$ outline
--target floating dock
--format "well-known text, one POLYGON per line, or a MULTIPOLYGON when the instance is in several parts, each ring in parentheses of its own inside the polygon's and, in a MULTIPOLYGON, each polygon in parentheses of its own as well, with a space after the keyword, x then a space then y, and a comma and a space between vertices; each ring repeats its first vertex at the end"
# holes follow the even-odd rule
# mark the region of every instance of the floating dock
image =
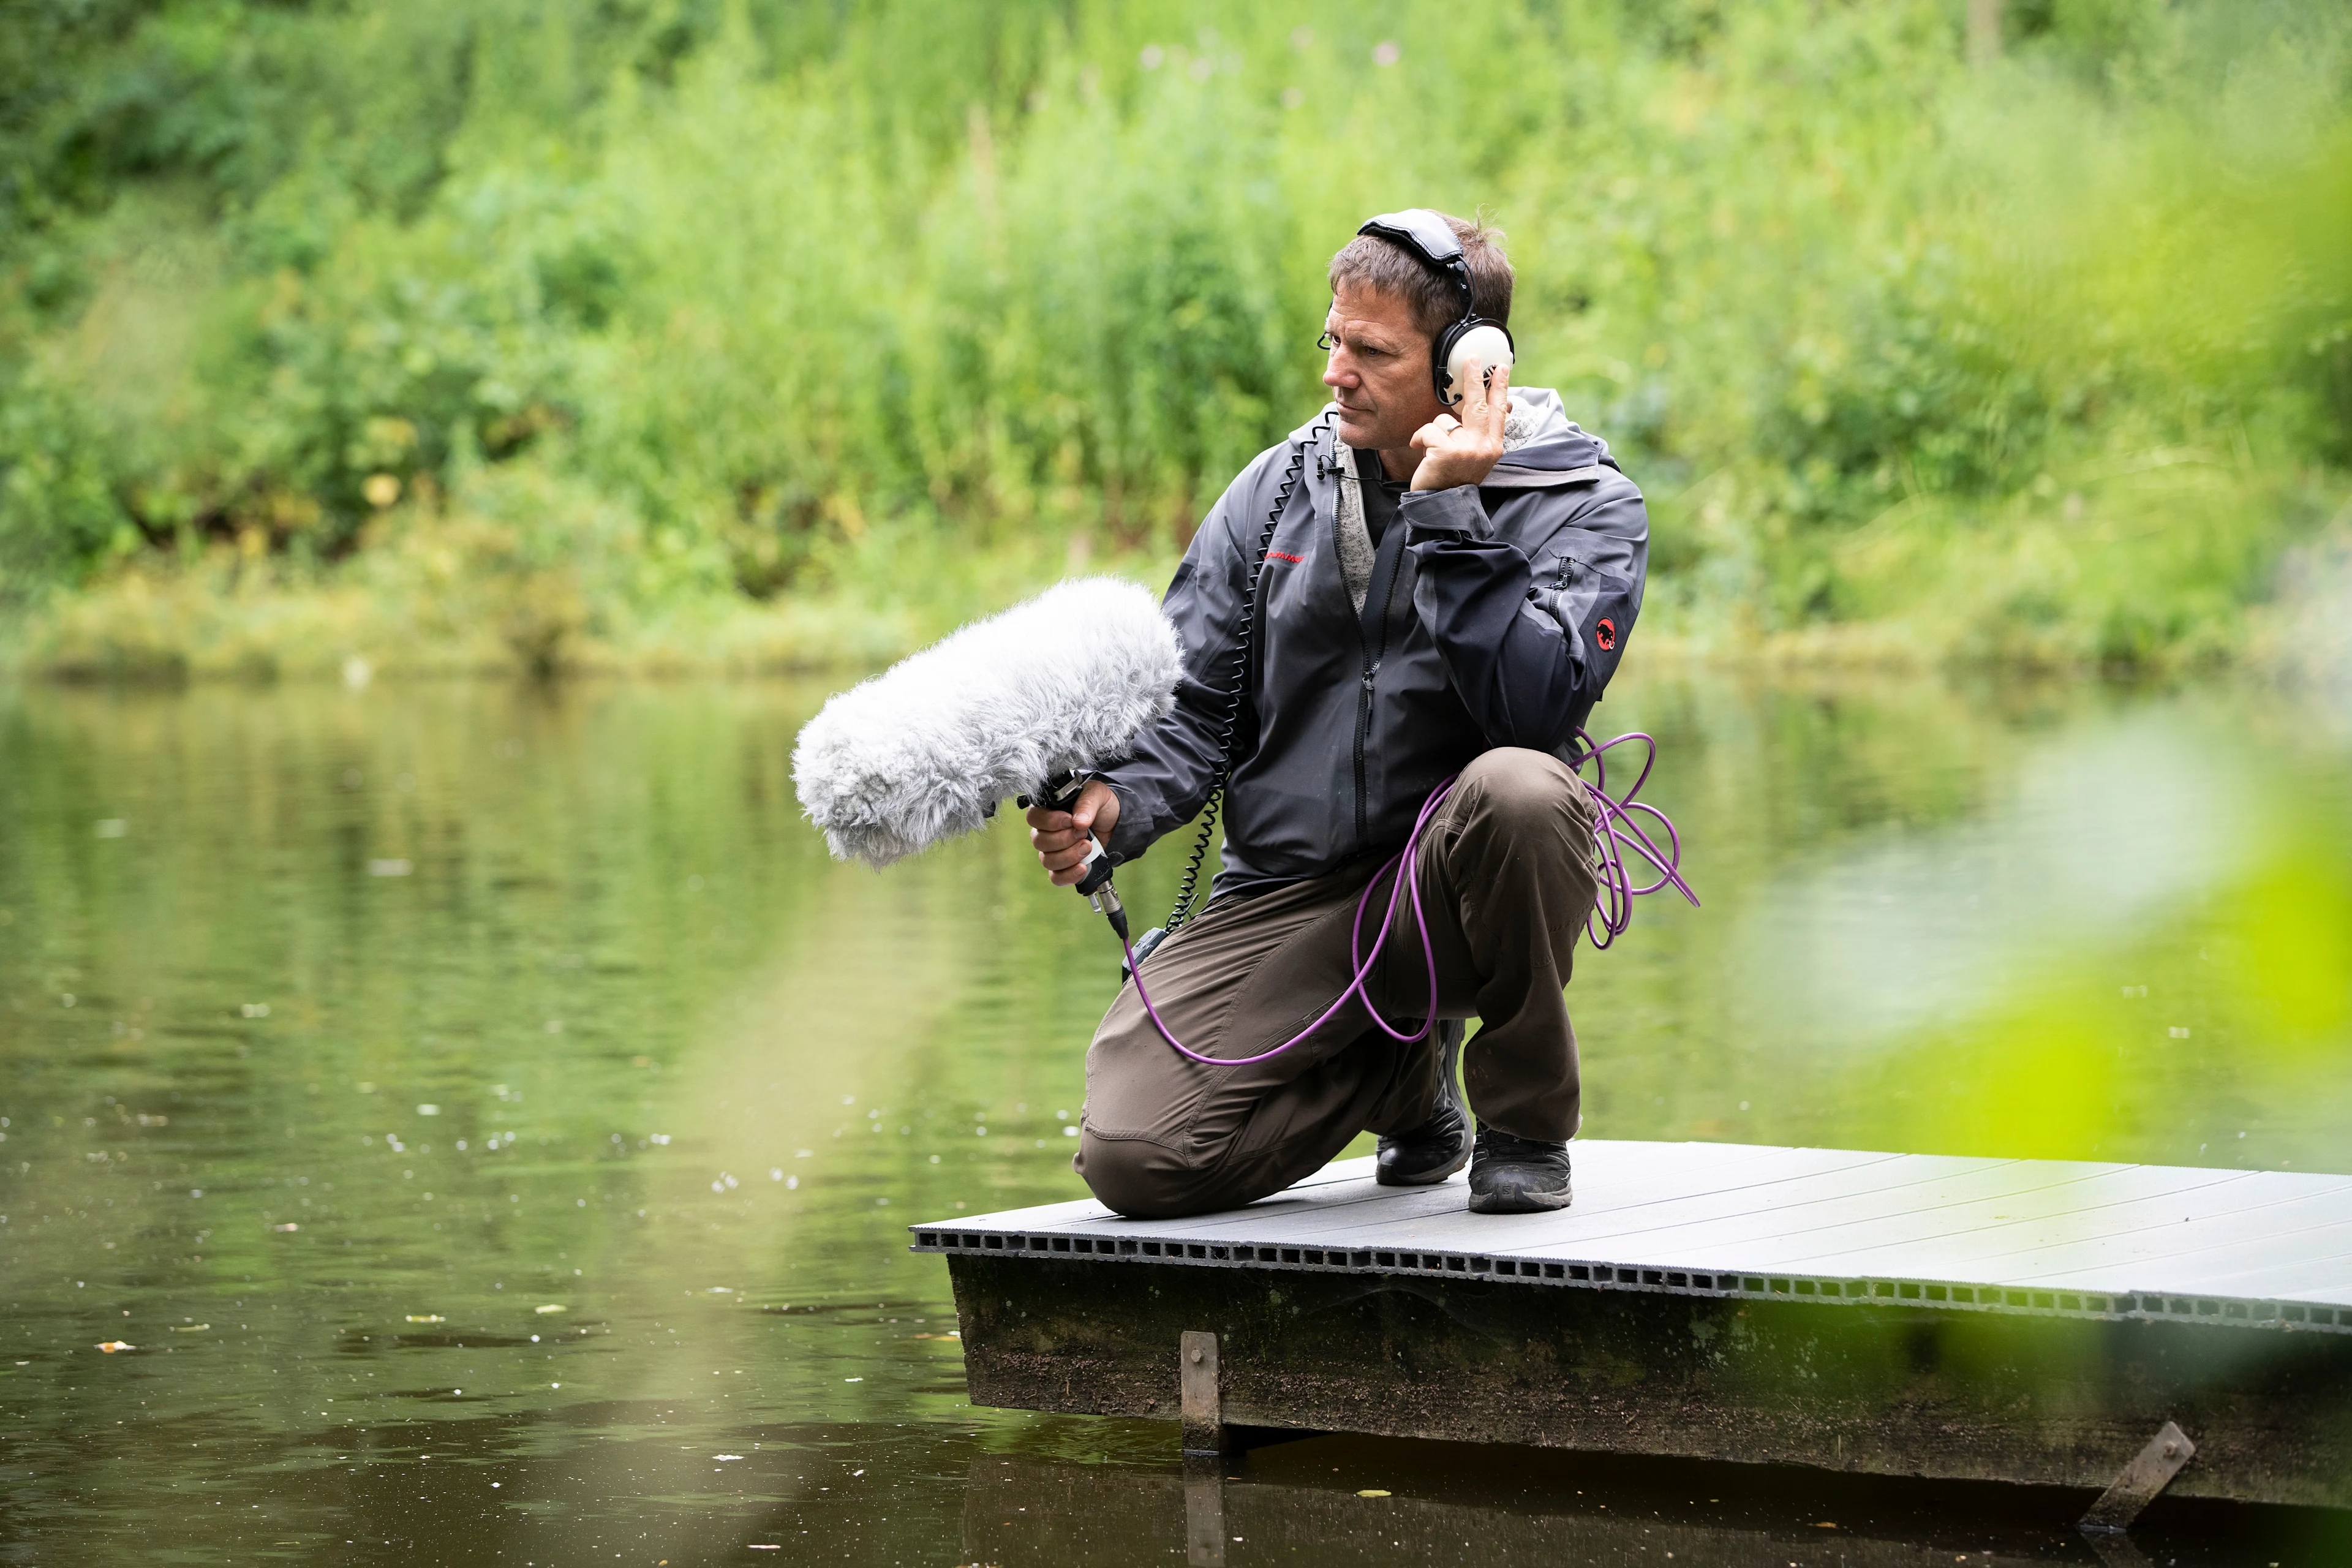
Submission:
POLYGON ((1171 1221, 1130 1221, 1087 1201, 913 1226, 914 1249, 949 1258, 972 1401, 993 1406, 1183 1420, 1189 1447, 1235 1445, 1247 1428, 1380 1434, 2109 1489, 2105 1518, 2123 1522, 2156 1492, 2352 1509, 2352 1176, 1717 1144, 1579 1141, 1573 1208, 1525 1217, 1469 1215, 1461 1180, 1423 1190, 1378 1187, 1370 1159, 1336 1163, 1297 1186, 1241 1209, 1171 1221))

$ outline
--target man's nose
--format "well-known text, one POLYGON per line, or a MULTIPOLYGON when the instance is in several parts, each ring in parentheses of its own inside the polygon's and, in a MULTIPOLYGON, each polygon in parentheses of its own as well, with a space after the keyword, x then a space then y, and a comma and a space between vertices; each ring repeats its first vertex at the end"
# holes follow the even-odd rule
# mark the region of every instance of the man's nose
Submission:
POLYGON ((1339 356, 1336 353, 1327 359, 1327 365, 1321 378, 1323 384, 1337 388, 1353 384, 1355 378, 1352 372, 1342 369, 1339 356))

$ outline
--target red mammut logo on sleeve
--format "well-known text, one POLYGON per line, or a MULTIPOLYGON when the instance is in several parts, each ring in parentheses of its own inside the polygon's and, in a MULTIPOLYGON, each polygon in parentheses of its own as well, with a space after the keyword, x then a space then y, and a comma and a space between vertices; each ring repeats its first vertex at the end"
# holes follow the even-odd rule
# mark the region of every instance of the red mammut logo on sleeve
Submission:
POLYGON ((1617 631, 1612 620, 1604 617, 1597 623, 1595 639, 1601 651, 1613 651, 1617 643, 1617 631))
POLYGON ((1303 563, 1303 556, 1279 551, 1268 551, 1268 558, 1296 563, 1303 563))

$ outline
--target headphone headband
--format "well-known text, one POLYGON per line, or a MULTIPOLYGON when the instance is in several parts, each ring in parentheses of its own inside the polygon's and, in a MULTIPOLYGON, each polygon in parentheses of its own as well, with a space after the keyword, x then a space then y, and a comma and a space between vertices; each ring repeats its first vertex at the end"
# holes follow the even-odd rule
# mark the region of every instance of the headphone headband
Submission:
POLYGON ((1407 209, 1376 216, 1359 226, 1358 235, 1371 235, 1402 246, 1454 283, 1461 300, 1461 318, 1466 321, 1475 316, 1470 276, 1457 236, 1443 216, 1430 209, 1407 209))

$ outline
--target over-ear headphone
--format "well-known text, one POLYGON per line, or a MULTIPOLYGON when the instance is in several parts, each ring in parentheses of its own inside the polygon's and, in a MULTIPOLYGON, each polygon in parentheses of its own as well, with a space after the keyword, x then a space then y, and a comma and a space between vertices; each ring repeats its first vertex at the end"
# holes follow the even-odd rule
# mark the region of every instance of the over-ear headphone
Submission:
POLYGON ((1431 209, 1409 209, 1376 216, 1360 226, 1357 234, 1373 236, 1399 244, 1454 285, 1460 299, 1460 318, 1439 332, 1433 345, 1432 379, 1439 402, 1451 407, 1461 403, 1461 394, 1448 395, 1466 373, 1467 362, 1475 357, 1490 370, 1513 364, 1516 346, 1506 326, 1481 319, 1475 311, 1470 273, 1458 239, 1447 219, 1431 209))

